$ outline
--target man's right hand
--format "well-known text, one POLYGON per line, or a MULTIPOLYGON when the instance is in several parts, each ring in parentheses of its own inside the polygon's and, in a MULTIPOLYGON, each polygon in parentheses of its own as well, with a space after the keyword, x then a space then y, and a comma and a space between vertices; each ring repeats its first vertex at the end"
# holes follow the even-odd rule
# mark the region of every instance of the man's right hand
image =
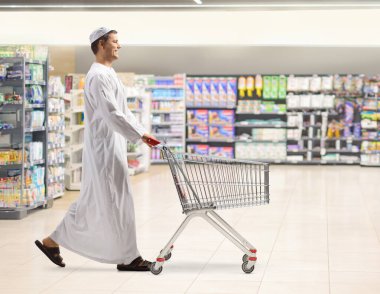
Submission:
POLYGON ((144 134, 142 137, 142 141, 148 145, 150 147, 156 146, 157 145, 161 143, 153 136, 148 134, 144 134))

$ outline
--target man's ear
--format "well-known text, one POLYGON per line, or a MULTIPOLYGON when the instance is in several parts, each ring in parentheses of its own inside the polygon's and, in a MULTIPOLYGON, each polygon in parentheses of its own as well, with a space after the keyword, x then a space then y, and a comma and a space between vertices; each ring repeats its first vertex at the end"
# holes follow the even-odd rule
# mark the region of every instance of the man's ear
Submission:
POLYGON ((104 48, 105 42, 104 40, 100 40, 99 42, 99 46, 103 48, 104 48))

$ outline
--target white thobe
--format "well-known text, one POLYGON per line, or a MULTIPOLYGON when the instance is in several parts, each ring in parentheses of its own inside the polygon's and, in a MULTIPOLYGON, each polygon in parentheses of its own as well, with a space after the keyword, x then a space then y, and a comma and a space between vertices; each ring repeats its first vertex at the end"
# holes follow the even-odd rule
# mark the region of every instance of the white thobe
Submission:
POLYGON ((127 139, 136 143, 146 131, 137 121, 127 106, 126 90, 113 69, 95 62, 86 76, 85 89, 85 124, 81 190, 78 200, 72 204, 64 218, 50 237, 61 246, 88 258, 105 263, 118 264, 122 263, 127 264, 140 255, 137 249, 134 208, 128 172, 127 155, 127 139))

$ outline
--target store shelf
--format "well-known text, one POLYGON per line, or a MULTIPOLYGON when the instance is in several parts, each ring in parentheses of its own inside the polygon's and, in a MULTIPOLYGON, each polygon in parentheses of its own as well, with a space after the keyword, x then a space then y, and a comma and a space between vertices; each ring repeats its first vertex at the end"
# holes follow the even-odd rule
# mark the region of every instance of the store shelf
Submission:
POLYGON ((25 106, 25 110, 29 110, 30 111, 32 110, 41 108, 45 108, 45 104, 29 104, 25 106))
POLYGON ((180 86, 182 85, 148 85, 144 87, 147 89, 184 89, 184 85, 180 86))
POLYGON ((183 97, 154 97, 153 96, 152 101, 183 101, 183 97))
POLYGON ((18 127, 14 127, 16 128, 4 129, 0 130, 0 136, 3 135, 15 133, 20 132, 20 129, 22 128, 18 127))
POLYGON ((46 127, 37 127, 35 128, 25 128, 24 131, 28 133, 33 132, 39 132, 47 130, 44 128, 46 127))
POLYGON ((150 113, 155 114, 164 114, 168 113, 170 114, 174 113, 172 114, 184 113, 184 110, 152 110, 152 112, 150 113))
POLYGON ((275 115, 282 116, 286 116, 287 114, 287 112, 269 112, 259 113, 249 112, 245 112, 237 111, 236 114, 241 115, 245 115, 260 116, 269 115, 273 116, 275 115))
POLYGON ((227 110, 232 110, 237 108, 234 106, 186 106, 186 109, 191 110, 201 109, 212 110, 222 110, 226 109, 227 110))
POLYGON ((25 80, 25 84, 28 85, 35 85, 46 86, 46 82, 44 81, 37 81, 29 80, 25 80))
POLYGON ((184 125, 184 122, 166 122, 156 123, 152 122, 152 126, 164 126, 179 125, 184 125))
POLYGON ((267 140, 251 139, 243 139, 235 138, 235 142, 250 143, 257 143, 255 142, 260 143, 286 143, 286 141, 284 140, 267 140))
POLYGON ((152 159, 151 162, 153 164, 161 164, 169 162, 168 161, 164 159, 152 159))
POLYGON ((129 157, 134 157, 134 158, 142 156, 144 154, 141 152, 128 152, 127 155, 129 157))
POLYGON ((260 125, 256 124, 252 124, 246 123, 248 124, 242 123, 235 123, 234 126, 236 127, 253 128, 287 128, 287 126, 281 125, 276 125, 264 124, 260 125))
POLYGON ((213 139, 207 138, 193 139, 189 138, 185 140, 187 141, 185 142, 195 142, 212 143, 234 143, 235 141, 235 139, 213 139))
POLYGON ((48 129, 49 132, 56 131, 63 131, 65 130, 65 126, 49 126, 48 129))
POLYGON ((184 135, 182 134, 176 134, 166 133, 162 134, 156 133, 152 133, 153 136, 158 137, 181 137, 184 135))

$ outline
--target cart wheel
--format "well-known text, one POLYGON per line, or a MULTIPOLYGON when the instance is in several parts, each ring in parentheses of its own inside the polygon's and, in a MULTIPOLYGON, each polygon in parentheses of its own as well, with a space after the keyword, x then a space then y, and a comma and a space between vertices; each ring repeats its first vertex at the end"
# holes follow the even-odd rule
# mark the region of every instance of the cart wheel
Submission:
POLYGON ((157 269, 155 269, 156 262, 154 262, 151 266, 150 271, 151 269, 151 272, 155 275, 159 275, 162 271, 163 267, 161 266, 157 269))
POLYGON ((165 259, 166 261, 170 259, 172 255, 172 254, 170 251, 165 257, 165 259))
POLYGON ((242 264, 242 268, 243 272, 248 273, 246 274, 251 273, 252 273, 255 267, 253 264, 251 267, 246 266, 248 265, 248 261, 246 261, 242 264))
POLYGON ((243 263, 244 262, 248 261, 248 256, 246 253, 242 258, 243 263))
MULTIPOLYGON (((172 255, 170 251, 168 254, 164 256, 165 260, 166 261, 170 259, 172 255)), ((162 250, 159 252, 162 253, 162 250)))

